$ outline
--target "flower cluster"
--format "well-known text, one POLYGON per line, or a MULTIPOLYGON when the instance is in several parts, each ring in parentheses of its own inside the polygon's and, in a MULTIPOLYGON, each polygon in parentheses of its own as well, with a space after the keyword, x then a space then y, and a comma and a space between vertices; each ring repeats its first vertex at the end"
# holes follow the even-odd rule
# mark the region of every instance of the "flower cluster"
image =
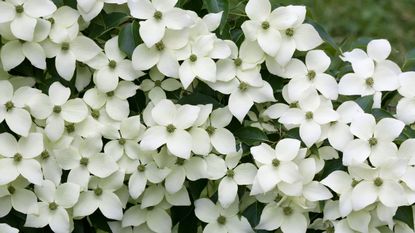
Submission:
POLYGON ((77 0, 70 6, 52 0, 6 0, 0 2, 0 171, 0 222, 0 232, 13 233, 23 229, 48 227, 55 233, 88 232, 92 229, 114 233, 149 232, 163 233, 174 232, 232 233, 273 232, 278 229, 284 233, 329 232, 413 233, 412 206, 415 202, 415 132, 411 127, 415 120, 415 72, 405 72, 394 62, 388 59, 392 47, 386 39, 371 40, 366 48, 359 48, 330 57, 317 30, 306 19, 306 7, 290 5, 274 8, 268 0, 249 0, 245 7, 246 16, 241 24, 241 42, 217 35, 223 26, 223 12, 201 13, 178 7, 178 0, 77 0), (121 21, 112 23, 110 16, 123 15, 121 21), (339 59, 344 69, 332 65, 333 59, 339 59), (8 221, 17 218, 24 221, 8 221))

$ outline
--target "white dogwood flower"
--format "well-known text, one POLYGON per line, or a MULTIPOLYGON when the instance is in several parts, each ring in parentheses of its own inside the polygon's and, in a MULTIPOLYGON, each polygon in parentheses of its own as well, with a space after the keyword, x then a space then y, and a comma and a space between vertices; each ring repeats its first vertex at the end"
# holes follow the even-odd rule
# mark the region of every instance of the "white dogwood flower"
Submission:
POLYGON ((169 151, 175 156, 188 159, 191 155, 192 143, 192 136, 185 130, 191 127, 196 120, 200 111, 200 107, 188 105, 177 106, 170 100, 162 100, 152 109, 151 114, 153 119, 156 123, 156 125, 149 127, 145 132, 140 143, 142 150, 154 150, 165 144, 166 144, 169 151))
POLYGON ((155 104, 157 104, 160 100, 165 99, 166 99, 166 93, 164 92, 169 92, 174 91, 182 87, 181 82, 174 78, 167 78, 156 68, 152 68, 149 73, 150 79, 146 79, 142 81, 140 85, 140 89, 145 92, 149 92, 147 94, 149 99, 155 104))
POLYGON ((298 167, 296 163, 292 161, 297 155, 299 153, 300 147, 301 142, 295 139, 281 139, 277 144, 273 150, 269 145, 262 143, 258 146, 251 147, 251 153, 255 160, 260 164, 258 171, 256 175, 255 180, 259 183, 260 187, 264 193, 269 191, 273 189, 279 182, 283 181, 287 183, 293 183, 297 181, 301 178, 298 167))
MULTIPOLYGON (((124 214, 122 220, 122 226, 124 227, 129 226, 133 226, 137 227, 142 226, 147 226, 151 231, 148 232, 164 233, 167 232, 171 232, 172 226, 172 221, 170 216, 165 209, 170 207, 160 205, 150 208, 143 208, 142 209, 140 205, 136 205, 129 208, 124 214)), ((139 233, 140 228, 135 228, 139 233)))
POLYGON ((405 72, 399 75, 400 88, 398 90, 399 94, 403 96, 404 97, 398 101, 396 108, 396 117, 400 120, 407 124, 412 124, 415 120, 415 113, 414 109, 415 105, 415 93, 414 93, 412 88, 415 84, 415 72, 411 71, 407 72, 405 72))
POLYGON ((140 35, 147 47, 151 47, 161 40, 165 36, 166 29, 176 30, 180 30, 193 24, 192 18, 183 10, 175 7, 178 0, 169 0, 165 1, 157 0, 128 0, 128 6, 130 10, 131 15, 136 18, 146 20, 140 22, 140 27, 139 31, 140 35))
POLYGON ((254 232, 247 219, 243 216, 238 216, 238 210, 239 212, 238 204, 239 200, 238 199, 234 202, 227 208, 221 207, 219 203, 215 205, 211 200, 206 198, 202 198, 195 201, 195 214, 199 219, 207 224, 203 230, 203 233, 228 233, 235 232, 246 233, 250 233, 254 232))
POLYGON ((80 189, 78 185, 70 183, 61 184, 57 186, 52 182, 48 180, 44 180, 41 185, 35 185, 35 192, 37 196, 41 201, 36 204, 37 212, 28 214, 25 224, 25 226, 30 227, 41 228, 49 225, 54 232, 70 232, 72 229, 72 219, 66 209, 72 208, 77 202, 79 197, 80 189))
POLYGON ((27 214, 30 208, 37 203, 37 196, 30 190, 25 188, 31 183, 25 179, 20 177, 6 185, 0 186, 0 217, 4 217, 10 212, 12 208, 17 211, 22 213, 27 214))
POLYGON ((47 0, 29 0, 15 1, 10 0, 6 1, 2 1, 0 4, 0 11, 2 12, 2 16, 0 18, 0 23, 10 23, 10 29, 14 36, 20 39, 27 41, 32 41, 34 36, 36 26, 38 22, 38 18, 48 16, 54 13, 55 10, 57 9, 53 1, 47 0))
POLYGON ((5 157, 0 158, 0 185, 3 185, 15 180, 20 175, 35 184, 40 184, 43 178, 43 176, 39 162, 34 158, 39 156, 44 149, 43 142, 43 135, 39 133, 31 133, 26 137, 22 137, 17 141, 10 133, 2 133, 0 136, 0 154, 5 157))

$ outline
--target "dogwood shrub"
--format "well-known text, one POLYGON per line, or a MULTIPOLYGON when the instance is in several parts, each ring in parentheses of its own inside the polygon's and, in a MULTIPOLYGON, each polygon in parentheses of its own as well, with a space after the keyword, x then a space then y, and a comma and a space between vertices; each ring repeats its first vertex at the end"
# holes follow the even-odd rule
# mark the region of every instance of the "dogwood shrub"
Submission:
POLYGON ((281 6, 267 0, 236 1, 232 0, 6 0, 0 2, 0 131, 0 233, 51 232, 180 233, 323 232, 414 233, 413 206, 415 199, 415 95, 415 73, 388 59, 392 49, 387 39, 375 39, 357 48, 339 47, 320 25, 307 18, 305 6, 281 6))

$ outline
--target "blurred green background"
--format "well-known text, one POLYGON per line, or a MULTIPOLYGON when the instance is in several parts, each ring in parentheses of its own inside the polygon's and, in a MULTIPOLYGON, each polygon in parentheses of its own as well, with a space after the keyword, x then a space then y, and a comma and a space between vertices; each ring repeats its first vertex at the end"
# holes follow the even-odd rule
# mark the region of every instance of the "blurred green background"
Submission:
POLYGON ((345 44, 349 41, 355 41, 368 39, 383 38, 388 39, 391 43, 393 48, 392 59, 394 59, 402 65, 405 59, 405 55, 411 50, 415 48, 415 0, 318 0, 279 0, 283 5, 292 4, 303 4, 308 6, 309 13, 315 21, 322 25, 335 40, 339 44, 346 40, 345 44))

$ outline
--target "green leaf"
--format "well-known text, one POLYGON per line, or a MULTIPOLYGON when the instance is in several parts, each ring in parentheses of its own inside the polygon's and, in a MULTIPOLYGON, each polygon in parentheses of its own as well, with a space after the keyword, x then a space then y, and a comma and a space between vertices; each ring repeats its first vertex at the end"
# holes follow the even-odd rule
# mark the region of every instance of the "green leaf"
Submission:
POLYGON ((334 159, 326 161, 322 172, 320 176, 321 179, 323 179, 333 172, 337 170, 347 171, 346 170, 348 169, 343 165, 342 160, 342 158, 338 158, 340 159, 334 159))
POLYGON ((229 0, 203 0, 203 2, 205 6, 209 13, 217 13, 223 11, 221 22, 219 28, 220 35, 221 34, 222 34, 224 30, 227 20, 229 13, 229 0))
POLYGON ((261 130, 257 128, 253 127, 244 127, 239 129, 234 133, 237 138, 242 142, 248 145, 257 145, 261 143, 261 142, 265 142, 268 141, 268 138, 266 134, 261 130))
POLYGON ((355 101, 366 113, 370 113, 371 112, 374 101, 373 99, 373 95, 369 95, 371 96, 365 96, 357 98, 355 101))
POLYGON ((139 27, 138 22, 134 21, 134 22, 126 24, 122 28, 119 35, 118 42, 120 49, 127 54, 129 58, 131 58, 134 50, 140 42, 140 40, 138 36, 139 34, 139 27))
POLYGON ((217 100, 210 96, 197 92, 193 92, 192 94, 182 97, 178 102, 178 103, 183 105, 184 104, 198 105, 199 104, 212 104, 214 109, 215 108, 223 107, 223 105, 217 100))
POLYGON ((401 221, 405 223, 412 229, 414 229, 413 211, 412 206, 402 206, 400 207, 399 207, 394 217, 395 220, 397 220, 401 221))
POLYGON ((384 118, 394 118, 392 114, 382 109, 376 108, 377 109, 372 109, 372 114, 375 118, 378 121, 384 118))
POLYGON ((326 42, 334 49, 340 54, 341 52, 341 50, 335 41, 324 28, 324 27, 312 20, 307 19, 309 20, 305 21, 307 22, 314 26, 314 27, 317 31, 322 39, 326 42))

